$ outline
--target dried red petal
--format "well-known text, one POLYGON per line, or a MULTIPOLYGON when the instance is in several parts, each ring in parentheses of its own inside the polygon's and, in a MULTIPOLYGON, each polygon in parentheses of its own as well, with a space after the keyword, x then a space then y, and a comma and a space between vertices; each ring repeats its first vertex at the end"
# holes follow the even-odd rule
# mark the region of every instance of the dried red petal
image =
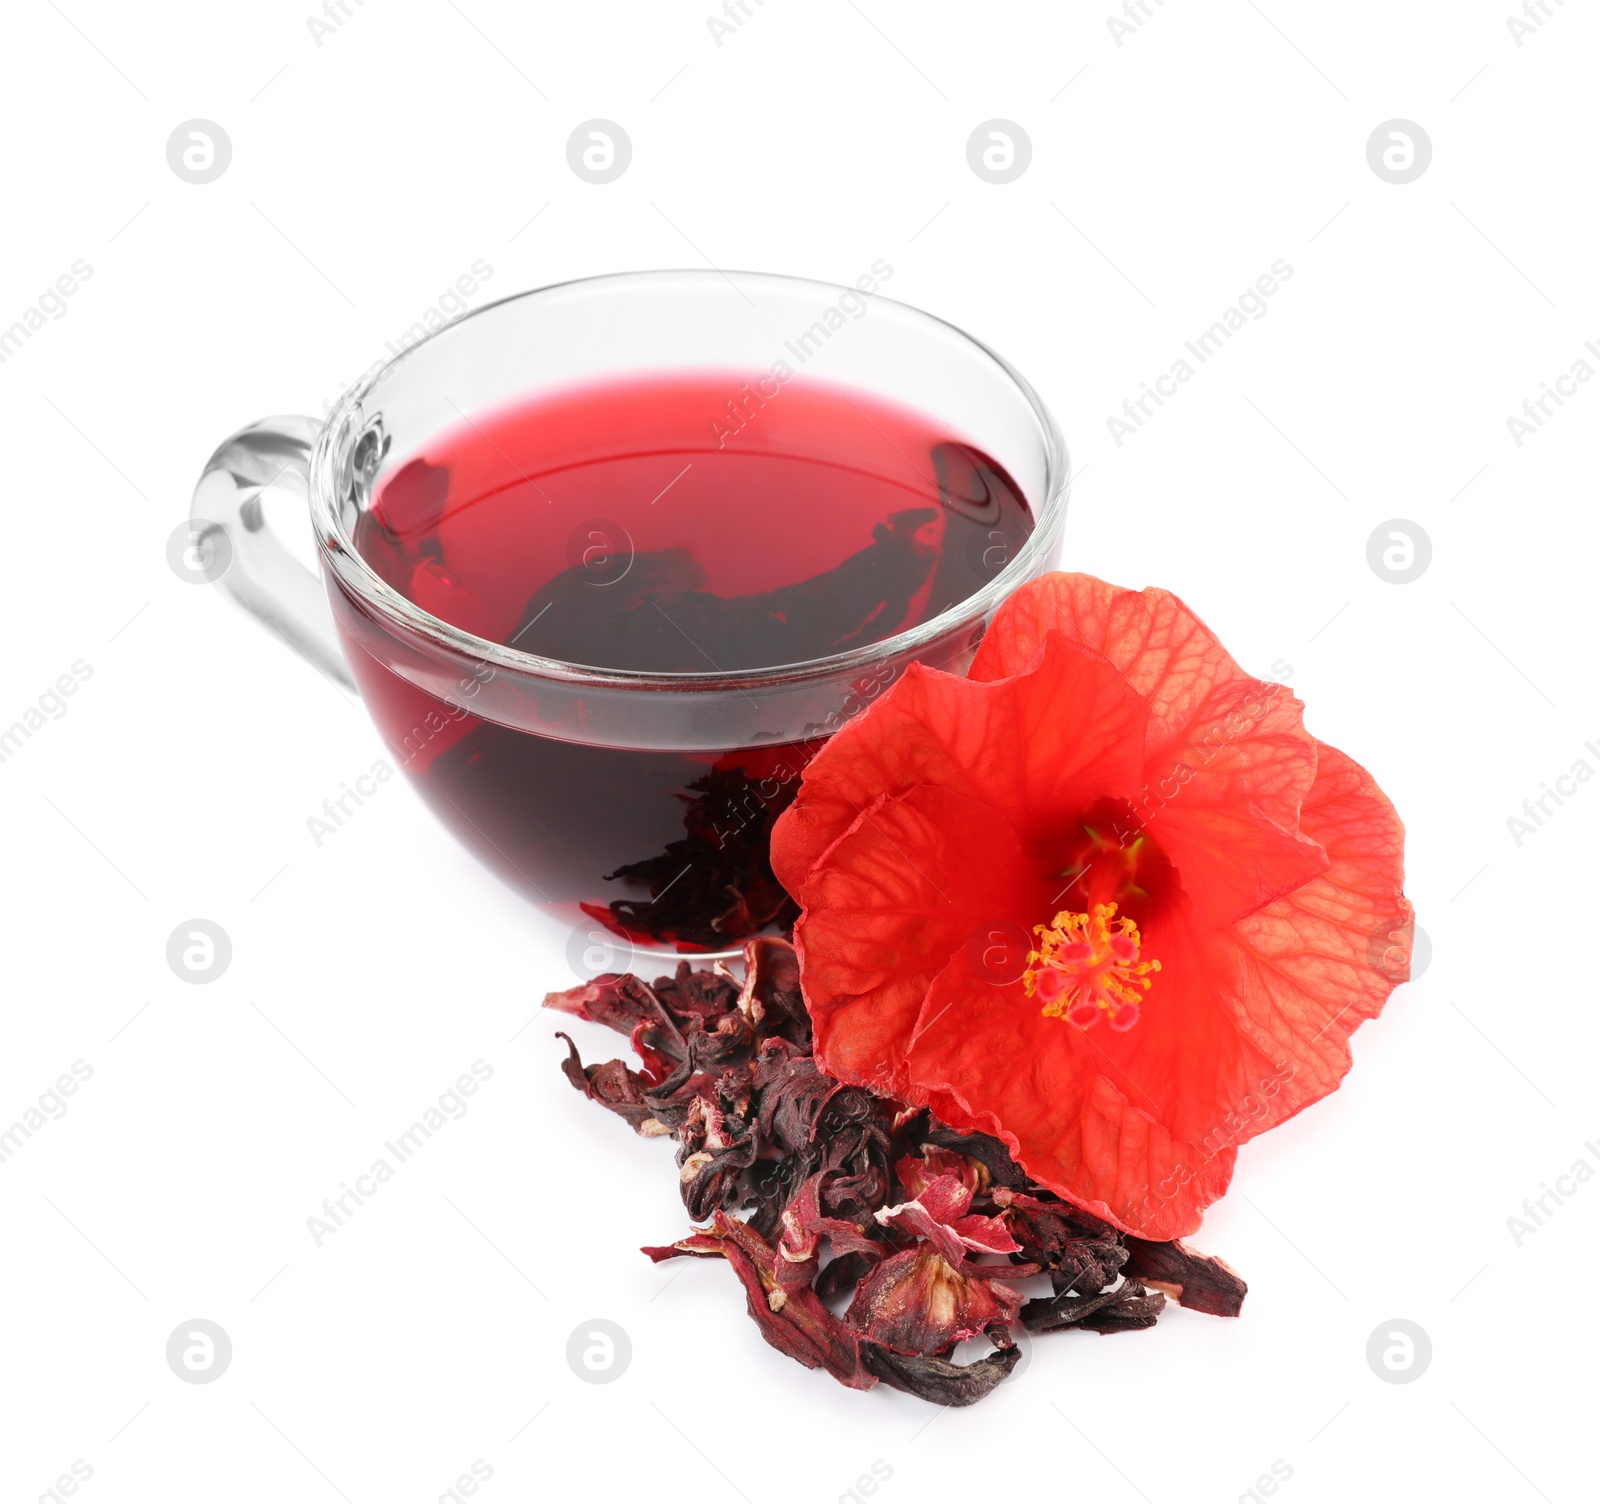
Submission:
POLYGON ((781 1037, 806 1050, 811 1047, 811 1026, 800 985, 799 963, 792 946, 786 941, 760 937, 746 943, 746 977, 738 995, 737 1005, 742 1014, 764 1035, 781 1037))
POLYGON ((816 1258, 821 1238, 828 1238, 834 1254, 857 1253, 875 1261, 892 1251, 889 1247, 870 1238, 860 1225, 847 1219, 825 1215, 822 1209, 822 1191, 830 1178, 827 1173, 807 1177, 795 1193, 780 1217, 781 1234, 777 1250, 782 1259, 798 1264, 816 1258))
POLYGON ((977 1215, 969 1215, 953 1219, 947 1225, 968 1251, 1002 1255, 1021 1251, 1021 1245, 1014 1239, 1002 1218, 977 1215))
POLYGON ((580 986, 546 995, 543 1006, 612 1028, 628 1036, 638 1022, 649 1020, 666 1026, 670 1023, 655 993, 640 979, 630 974, 606 973, 580 986))
POLYGON ((972 1202, 972 1189, 955 1176, 942 1174, 933 1178, 925 1189, 915 1200, 915 1204, 935 1222, 946 1223, 966 1214, 972 1202))
POLYGON ((696 1232, 669 1245, 645 1246, 640 1249, 655 1263, 661 1263, 677 1257, 722 1258, 725 1254, 721 1238, 712 1233, 696 1232))
POLYGON ((807 1286, 784 1288, 777 1268, 778 1256, 769 1244, 744 1223, 719 1211, 714 1218, 712 1234, 747 1291, 748 1310, 770 1345, 809 1368, 824 1368, 848 1388, 871 1389, 877 1380, 862 1364, 857 1335, 830 1313, 817 1295, 807 1286))
POLYGON ((962 1268, 969 1252, 1005 1255, 1020 1251, 1020 1246, 1012 1237, 1001 1218, 967 1214, 972 1200, 972 1189, 952 1174, 934 1176, 918 1196, 909 1201, 880 1209, 875 1215, 878 1223, 899 1233, 926 1240, 957 1268, 962 1268))
POLYGON ((645 1126, 655 1118, 655 1109, 644 1099, 650 1083, 619 1059, 589 1067, 584 1066, 576 1046, 569 1036, 559 1033, 555 1036, 566 1042, 570 1054, 561 1067, 570 1082, 587 1097, 622 1117, 645 1136, 653 1136, 645 1126))
POLYGON ((1078 1327, 1106 1334, 1116 1331, 1139 1329, 1153 1325, 1166 1302, 1162 1292, 1147 1289, 1140 1281, 1130 1279, 1117 1286, 1091 1294, 1059 1293, 1052 1298, 1030 1301, 1022 1308, 1021 1319, 1029 1331, 1038 1334, 1078 1327))
POLYGON ((919 1155, 906 1155, 896 1163, 896 1177, 911 1198, 919 1197, 937 1176, 953 1176, 963 1183, 972 1195, 985 1189, 989 1176, 981 1162, 967 1158, 952 1150, 931 1144, 924 1144, 919 1155))
POLYGON ((899 1353, 913 1356, 946 1354, 957 1342, 983 1334, 988 1327, 1015 1321, 1022 1304, 1021 1296, 1001 1283, 961 1273, 931 1248, 912 1248, 883 1261, 861 1282, 845 1317, 845 1323, 868 1338, 899 1353))
POLYGON ((964 1365, 934 1356, 914 1357, 898 1353, 864 1340, 860 1347, 865 1366, 886 1383, 942 1407, 968 1407, 989 1394, 1013 1372, 1021 1357, 1021 1349, 1008 1341, 986 1357, 964 1365))
POLYGON ((1239 1316, 1247 1290, 1246 1282, 1222 1259, 1199 1254, 1180 1241, 1156 1242, 1130 1238, 1127 1243, 1127 1268, 1146 1285, 1164 1292, 1186 1307, 1219 1316, 1234 1317, 1239 1316))

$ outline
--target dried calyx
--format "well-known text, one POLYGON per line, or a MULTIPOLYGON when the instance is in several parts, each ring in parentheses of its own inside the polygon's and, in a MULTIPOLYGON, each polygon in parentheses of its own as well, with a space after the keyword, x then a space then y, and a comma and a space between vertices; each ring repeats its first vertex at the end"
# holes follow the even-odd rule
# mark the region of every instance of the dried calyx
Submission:
POLYGON ((1214 1315, 1238 1315, 1246 1285, 1227 1265, 1172 1244, 1133 1239, 1030 1181, 996 1138, 952 1131, 924 1109, 914 1111, 823 1074, 811 1056, 811 1032, 793 947, 778 939, 749 942, 742 981, 722 965, 697 973, 686 962, 651 986, 631 975, 608 975, 546 999, 547 1005, 627 1034, 640 1062, 584 1066, 570 1037, 563 1069, 575 1088, 628 1121, 642 1137, 676 1136, 681 1197, 693 1221, 708 1224, 671 1244, 643 1250, 656 1261, 682 1256, 726 1258, 745 1287, 751 1314, 772 1346, 856 1389, 883 1382, 938 1404, 974 1404, 1006 1378, 1019 1361, 1018 1326, 1035 1335, 1076 1326, 1103 1334, 1152 1326, 1167 1297, 1214 1315), (990 1354, 963 1365, 953 1360, 959 1344, 980 1337, 993 1345, 990 1354), (1017 1282, 1048 1276, 1050 1295, 1025 1300, 1017 1282))

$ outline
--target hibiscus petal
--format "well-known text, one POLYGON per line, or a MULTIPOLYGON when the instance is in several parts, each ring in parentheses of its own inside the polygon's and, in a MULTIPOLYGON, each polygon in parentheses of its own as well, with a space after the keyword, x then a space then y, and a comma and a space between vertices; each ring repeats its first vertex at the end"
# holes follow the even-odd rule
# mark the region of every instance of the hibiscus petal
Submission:
POLYGON ((1082 574, 1056 573, 1024 585, 1003 604, 986 634, 970 674, 985 683, 1029 672, 1056 633, 1104 658, 1119 669, 1150 708, 1134 817, 1149 828, 1173 864, 1190 875, 1186 885, 1203 921, 1223 923, 1293 890, 1326 866, 1316 845, 1298 833, 1299 807, 1316 773, 1316 742, 1303 727, 1301 703, 1281 685, 1265 683, 1245 673, 1211 632, 1179 598, 1164 590, 1129 591, 1082 574))
POLYGON ((924 1143, 918 1155, 904 1155, 895 1166, 897 1178, 910 1197, 916 1198, 939 1176, 953 1177, 974 1193, 984 1188, 988 1174, 982 1165, 951 1150, 931 1143, 924 1143))
POLYGON ((1322 873, 1328 864, 1325 854, 1313 841, 1280 828, 1242 795, 1231 795, 1223 788, 1204 800, 1184 794, 1149 817, 1148 830, 1165 856, 1180 873, 1200 921, 1214 925, 1228 924, 1291 892, 1322 873))
POLYGON ((1148 701, 1151 712, 1150 737, 1153 747, 1179 740, 1194 724, 1218 685, 1247 682, 1265 687, 1244 672, 1205 624, 1175 595, 1162 589, 1128 590, 1084 574, 1056 572, 1024 584, 1005 601, 990 624, 970 671, 972 679, 988 682, 1024 673, 1054 631, 1106 658, 1121 670, 1134 690, 1148 701))
POLYGON ((895 1351, 914 1356, 944 1353, 958 1341, 983 1334, 990 1326, 1015 1321, 1023 1298, 1003 1284, 959 1273, 937 1253, 925 1247, 911 1249, 887 1259, 863 1279, 844 1318, 846 1326, 895 1351))
POLYGON ((968 1364, 961 1364, 935 1356, 910 1357, 863 1339, 860 1350, 864 1365, 883 1382, 941 1407, 965 1407, 979 1402, 1009 1377, 1019 1363, 1022 1349, 1012 1343, 968 1364))
POLYGON ((916 1199, 934 1220, 945 1224, 967 1214, 972 1200, 972 1191, 955 1175, 942 1174, 935 1177, 916 1199))
POLYGON ((1146 947, 1163 962, 1134 1028, 1124 1032, 1095 1030, 1093 1038, 1110 1076, 1136 1106, 1161 1122, 1183 1148, 1185 1162, 1195 1169, 1224 1148, 1242 1143, 1241 1128, 1257 1097, 1281 1077, 1283 1055, 1263 1049, 1240 1031, 1236 1017, 1241 974, 1228 929, 1209 928, 1198 920, 1193 906, 1182 901, 1165 905, 1145 929, 1146 947))
POLYGON ((715 1241, 747 1291, 747 1308, 769 1344, 809 1368, 823 1367, 846 1387, 870 1389, 877 1379, 862 1366, 858 1335, 834 1316, 810 1287, 783 1288, 777 1271, 778 1255, 749 1225, 720 1211, 714 1214, 712 1231, 693 1240, 696 1245, 683 1251, 703 1254, 715 1241))
POLYGON ((814 865, 876 798, 897 796, 919 785, 939 785, 980 801, 1006 816, 1031 846, 1048 839, 1051 830, 1106 794, 1134 798, 1141 782, 1140 753, 1148 711, 1118 670, 1099 656, 1059 639, 1045 647, 1028 674, 1002 683, 980 684, 913 664, 892 691, 834 735, 808 766, 797 799, 774 826, 771 862, 781 882, 801 903, 809 903, 806 881, 814 865))
POLYGON ((1266 1130, 1336 1089, 1352 1062, 1347 1039, 1362 1022, 1377 1015, 1395 986, 1408 978, 1390 960, 1392 940, 1400 938, 1408 955, 1413 911, 1402 891, 1404 827, 1393 807, 1364 768, 1335 748, 1321 745, 1317 778, 1302 810, 1302 828, 1329 853, 1327 873, 1238 923, 1231 940, 1241 976, 1233 1013, 1239 1030, 1260 1052, 1284 1063, 1283 1086, 1263 1102, 1239 1141, 1266 1130))
POLYGON ((1027 920, 1037 908, 1036 890, 1016 835, 992 809, 947 789, 924 787, 895 799, 879 799, 860 815, 814 868, 804 890, 808 907, 795 931, 819 1064, 837 1080, 896 1096, 905 1087, 902 1059, 929 984, 949 955, 984 925, 999 919, 1027 920))
MULTIPOLYGON (((1139 1088, 1112 1056, 1145 1028, 1146 1019, 1124 1036, 1105 1029, 1082 1030, 1059 1018, 1047 1018, 1019 986, 993 987, 972 973, 964 955, 957 953, 930 987, 907 1059, 908 1092, 952 1126, 1000 1137, 1030 1176, 1094 1215, 1141 1236, 1161 1240, 1196 1230, 1200 1209, 1223 1192, 1231 1175, 1235 1151, 1230 1146, 1202 1155, 1161 1122, 1162 1103, 1142 1099, 1139 1088)), ((1173 1068, 1186 1078, 1187 1063, 1174 1061, 1173 1068)))
MULTIPOLYGON (((1393 809, 1364 770, 1333 749, 1322 747, 1318 776, 1303 812, 1303 829, 1327 851, 1328 872, 1233 925, 1208 929, 1188 904, 1166 905, 1145 929, 1146 949, 1163 961, 1136 1028, 1098 1040, 1117 1086, 1184 1145, 1184 1196, 1189 1199, 1223 1155, 1335 1089, 1351 1064, 1347 1037, 1363 1020, 1376 1014, 1400 977, 1387 959, 1393 935, 1408 936, 1411 910, 1401 891, 1403 830, 1393 809)), ((1138 1232, 1136 1201, 1128 1225, 1138 1232)))
POLYGON ((967 1215, 955 1219, 947 1225, 969 1250, 995 1254, 1008 1254, 1021 1251, 1021 1246, 1008 1230, 1003 1219, 991 1216, 967 1215))
POLYGON ((910 1240, 923 1240, 953 1266, 958 1268, 966 1259, 966 1245, 952 1228, 931 1216, 926 1208, 915 1200, 879 1210, 873 1215, 881 1226, 892 1228, 910 1240))

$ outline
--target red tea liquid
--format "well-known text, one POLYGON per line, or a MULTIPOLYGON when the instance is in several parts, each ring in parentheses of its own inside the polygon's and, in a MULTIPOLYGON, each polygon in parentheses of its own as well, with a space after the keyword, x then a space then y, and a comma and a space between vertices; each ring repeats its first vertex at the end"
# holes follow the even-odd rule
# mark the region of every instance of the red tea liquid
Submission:
MULTIPOLYGON (((935 617, 994 578, 1031 530, 1033 520, 1016 486, 995 462, 920 415, 820 381, 740 374, 657 376, 579 388, 462 422, 387 476, 355 531, 355 547, 388 584, 430 613, 477 636, 572 665, 670 674, 710 674, 799 664, 883 640, 935 617)), ((638 750, 566 742, 497 724, 427 695, 358 649, 352 653, 357 681, 392 752, 445 823, 503 877, 545 906, 592 917, 641 944, 686 950, 723 949, 793 918, 794 907, 767 867, 767 836, 819 742, 706 751, 663 751, 642 728, 638 750)), ((333 591, 350 645, 353 603, 333 591)), ((639 717, 650 717, 650 693, 639 692, 639 717)))

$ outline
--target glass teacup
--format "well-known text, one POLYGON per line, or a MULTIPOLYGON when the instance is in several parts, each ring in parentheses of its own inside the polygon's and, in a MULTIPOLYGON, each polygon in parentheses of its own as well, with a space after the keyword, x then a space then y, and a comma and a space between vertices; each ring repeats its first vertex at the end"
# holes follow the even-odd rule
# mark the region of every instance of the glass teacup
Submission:
MULTIPOLYGON (((320 423, 305 417, 273 417, 238 432, 215 451, 198 484, 191 513, 196 550, 219 561, 218 587, 332 679, 360 692, 392 756, 447 827, 503 880, 571 925, 599 971, 633 950, 721 955, 792 918, 793 907, 767 867, 766 836, 816 749, 915 662, 964 673, 989 617, 1011 589, 1051 567, 1058 552, 1069 476, 1056 424, 1026 381, 994 352, 948 323, 872 292, 774 275, 673 270, 591 278, 518 294, 459 319, 365 375, 320 423), (944 455, 899 457, 927 470, 928 515, 953 510, 982 524, 1003 487, 1027 509, 1031 532, 980 531, 971 593, 911 625, 805 661, 667 670, 540 656, 536 640, 495 640, 424 608, 369 546, 386 488, 446 432, 479 431, 509 407, 606 382, 778 371, 856 393, 959 437, 944 455), (288 484, 305 490, 323 578, 321 584, 265 526, 262 492, 288 484)), ((625 527, 593 517, 562 543, 580 580, 602 587, 625 575, 638 547, 625 527)), ((707 455, 726 447, 729 427, 712 419, 699 440, 707 455)), ((764 527, 759 507, 750 508, 748 527, 764 527)))

